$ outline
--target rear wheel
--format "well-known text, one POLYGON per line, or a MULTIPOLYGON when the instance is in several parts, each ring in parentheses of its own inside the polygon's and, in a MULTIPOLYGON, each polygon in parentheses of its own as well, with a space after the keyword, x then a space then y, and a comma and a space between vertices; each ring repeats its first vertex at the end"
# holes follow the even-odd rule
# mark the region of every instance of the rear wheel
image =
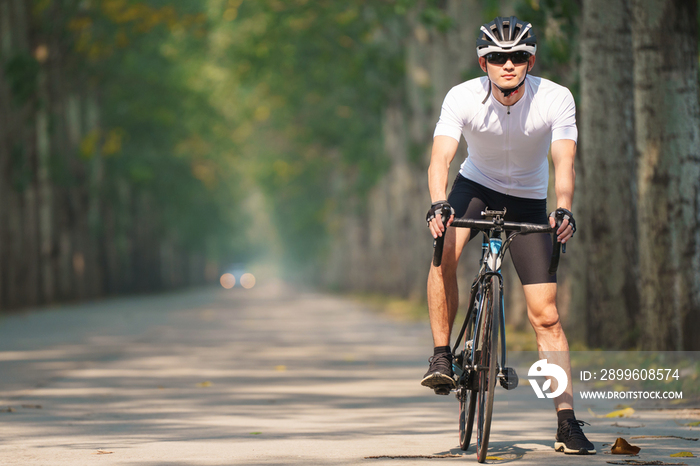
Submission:
POLYGON ((495 387, 497 379, 498 339, 498 333, 501 301, 499 281, 494 275, 485 293, 485 299, 486 305, 481 317, 478 330, 479 340, 477 349, 480 349, 477 363, 479 367, 478 376, 478 389, 476 403, 477 441, 477 461, 483 463, 486 459, 490 433, 495 387))

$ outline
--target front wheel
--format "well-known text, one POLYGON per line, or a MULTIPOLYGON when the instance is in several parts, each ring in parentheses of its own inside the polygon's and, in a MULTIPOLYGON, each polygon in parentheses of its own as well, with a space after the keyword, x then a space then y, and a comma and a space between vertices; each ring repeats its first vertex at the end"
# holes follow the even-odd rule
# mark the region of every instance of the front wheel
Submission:
POLYGON ((460 448, 465 451, 469 448, 471 438, 473 429, 476 404, 477 400, 477 391, 473 390, 469 390, 462 386, 460 395, 459 434, 460 448))
POLYGON ((472 303, 467 313, 467 317, 468 321, 462 336, 464 344, 464 351, 461 360, 462 375, 460 378, 460 385, 458 394, 459 406, 459 442, 460 448, 464 451, 468 450, 472 436, 477 398, 477 391, 473 389, 475 373, 472 368, 473 364, 473 348, 476 330, 475 322, 478 308, 480 308, 481 301, 477 298, 476 302, 472 303))
POLYGON ((485 295, 486 306, 479 323, 477 349, 480 349, 477 361, 478 367, 478 388, 476 404, 477 438, 477 460, 481 463, 485 462, 487 455, 493 407, 495 387, 497 379, 498 339, 499 320, 501 309, 500 281, 493 275, 485 295))

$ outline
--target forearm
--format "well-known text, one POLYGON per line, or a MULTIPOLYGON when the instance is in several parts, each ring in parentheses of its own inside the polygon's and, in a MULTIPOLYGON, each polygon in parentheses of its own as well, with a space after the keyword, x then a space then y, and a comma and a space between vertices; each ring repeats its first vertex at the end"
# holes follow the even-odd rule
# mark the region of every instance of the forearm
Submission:
POLYGON ((573 201, 573 197, 575 185, 575 172, 573 166, 569 168, 561 167, 555 171, 555 183, 556 205, 557 208, 561 207, 566 209, 571 210, 573 201))
POLYGON ((428 170, 428 178, 429 190, 431 198, 431 202, 436 202, 440 200, 447 200, 447 195, 448 176, 449 170, 449 164, 445 164, 444 161, 440 161, 432 160, 428 170))
POLYGON ((428 170, 428 182, 431 202, 434 202, 447 199, 447 191, 449 171, 449 167, 455 155, 458 145, 458 141, 449 137, 443 136, 438 136, 434 139, 430 164, 428 170))
POLYGON ((574 164, 576 149, 576 143, 571 140, 557 140, 552 145, 552 158, 554 166, 555 180, 556 207, 571 210, 575 184, 575 175, 574 164))

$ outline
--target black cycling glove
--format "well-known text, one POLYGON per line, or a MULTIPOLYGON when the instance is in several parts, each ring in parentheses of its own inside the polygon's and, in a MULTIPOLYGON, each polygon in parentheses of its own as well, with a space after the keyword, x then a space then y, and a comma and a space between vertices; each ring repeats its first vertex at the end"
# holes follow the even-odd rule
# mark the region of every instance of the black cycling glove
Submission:
POLYGON ((438 201, 433 203, 430 208, 426 216, 426 221, 428 225, 435 217, 439 213, 441 216, 443 208, 449 208, 451 216, 456 214, 454 210, 446 200, 441 200, 443 201, 438 201))
POLYGON ((576 233, 576 223, 572 212, 566 209, 562 208, 557 208, 554 212, 550 213, 549 217, 553 217, 556 219, 568 220, 573 229, 572 236, 576 233))

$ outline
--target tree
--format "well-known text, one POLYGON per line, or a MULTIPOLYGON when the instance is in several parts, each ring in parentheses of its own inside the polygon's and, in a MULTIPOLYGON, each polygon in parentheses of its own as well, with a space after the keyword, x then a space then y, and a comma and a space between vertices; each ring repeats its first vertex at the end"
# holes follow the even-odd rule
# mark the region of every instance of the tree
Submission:
POLYGON ((631 30, 628 0, 584 0, 583 5, 583 19, 581 35, 581 80, 580 135, 577 208, 575 212, 580 213, 580 239, 584 242, 580 257, 584 263, 579 269, 580 280, 573 293, 584 296, 578 304, 586 316, 586 338, 589 345, 607 348, 627 348, 634 343, 634 326, 639 308, 636 225, 636 177, 635 173, 633 64, 631 30))
MULTIPOLYGON (((126 0, 62 1, 0 0, 0 199, 0 307, 14 307, 121 292, 147 291, 202 282, 205 276, 214 279, 215 263, 205 269, 205 257, 226 262, 234 253, 239 261, 246 246, 236 225, 239 175, 234 169, 235 147, 208 88, 200 84, 206 80, 207 5, 185 0, 126 0)), ((221 21, 213 13, 211 22, 221 21)))
POLYGON ((698 101, 698 2, 679 0, 632 0, 635 85, 636 147, 639 154, 638 185, 638 221, 642 324, 641 347, 650 350, 700 350, 700 340, 696 337, 700 327, 700 112, 698 101))

